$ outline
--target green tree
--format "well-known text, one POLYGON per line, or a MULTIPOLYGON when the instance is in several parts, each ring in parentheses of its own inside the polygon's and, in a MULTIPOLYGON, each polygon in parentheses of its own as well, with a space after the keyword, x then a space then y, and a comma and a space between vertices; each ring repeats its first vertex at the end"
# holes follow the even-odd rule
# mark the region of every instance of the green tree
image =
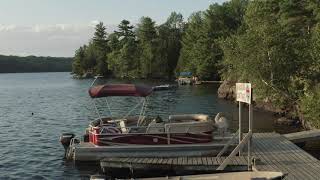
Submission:
POLYGON ((117 31, 109 36, 109 46, 111 47, 112 51, 109 55, 110 64, 109 66, 112 70, 114 75, 118 77, 125 78, 123 77, 130 78, 134 78, 138 77, 138 69, 139 71, 138 62, 139 58, 138 53, 137 44, 134 32, 133 31, 134 26, 130 25, 130 22, 126 20, 122 20, 118 27, 118 31, 117 31))
POLYGON ((279 8, 277 0, 268 1, 254 1, 249 4, 245 17, 246 26, 248 27, 244 34, 233 36, 227 39, 223 44, 224 58, 224 64, 223 75, 224 79, 231 79, 243 81, 249 81, 255 84, 255 91, 261 98, 268 97, 273 101, 278 101, 278 104, 283 104, 289 101, 290 83, 293 71, 296 66, 296 62, 290 60, 291 50, 286 43, 287 33, 278 21, 279 17, 279 8))
POLYGON ((183 40, 181 54, 178 66, 178 71, 184 70, 191 71, 203 79, 219 79, 220 64, 222 60, 223 54, 219 41, 238 31, 238 28, 241 27, 242 19, 246 8, 247 0, 232 0, 221 5, 215 4, 210 5, 206 11, 197 13, 192 15, 189 20, 185 35, 183 36, 183 40))
POLYGON ((303 96, 300 101, 300 105, 301 111, 303 114, 303 118, 314 127, 319 129, 320 127, 320 105, 319 107, 320 101, 320 84, 318 84, 318 85, 308 91, 307 95, 303 96))
POLYGON ((196 44, 195 46, 195 44, 202 35, 202 28, 204 24, 203 12, 196 12, 191 15, 188 19, 188 21, 186 25, 185 33, 183 34, 182 41, 182 47, 180 53, 178 64, 176 69, 178 72, 185 71, 190 71, 194 73, 196 72, 197 63, 197 57, 195 51, 196 44))
POLYGON ((86 46, 84 45, 85 46, 81 46, 80 48, 76 50, 72 65, 72 72, 79 75, 83 75, 84 72, 82 71, 87 67, 82 67, 84 66, 85 50, 86 46))
POLYGON ((185 23, 183 22, 183 18, 181 14, 179 13, 174 12, 168 17, 166 22, 158 27, 157 28, 158 32, 157 45, 158 43, 157 50, 157 59, 156 66, 158 67, 159 75, 164 77, 168 77, 170 79, 174 77, 174 71, 177 65, 178 60, 180 55, 181 43, 182 35, 184 31, 184 27, 185 23))
POLYGON ((107 37, 106 28, 101 21, 100 23, 96 25, 95 30, 95 32, 92 40, 93 46, 94 47, 91 47, 96 49, 95 53, 96 59, 96 63, 97 67, 95 69, 97 74, 106 75, 109 73, 108 68, 107 55, 109 52, 108 41, 107 37))
POLYGON ((151 18, 147 17, 142 17, 140 20, 139 24, 138 24, 136 32, 138 41, 139 41, 138 45, 141 50, 140 59, 140 65, 141 77, 146 78, 151 78, 152 76, 155 72, 158 67, 154 67, 154 63, 156 58, 156 52, 157 42, 156 40, 157 36, 156 32, 155 23, 151 18))
POLYGON ((92 42, 90 42, 88 46, 85 49, 85 54, 83 64, 82 66, 86 68, 84 68, 85 72, 89 72, 94 73, 96 68, 97 63, 98 55, 96 48, 92 42))
POLYGON ((102 22, 101 22, 95 26, 95 31, 92 41, 93 39, 93 44, 96 46, 97 50, 102 52, 106 54, 108 50, 108 42, 107 37, 106 28, 102 22))
POLYGON ((118 26, 119 31, 115 31, 115 33, 121 41, 122 42, 126 43, 127 41, 131 41, 132 37, 134 40, 135 36, 135 35, 133 31, 134 26, 129 24, 131 23, 127 20, 122 20, 120 24, 118 26))

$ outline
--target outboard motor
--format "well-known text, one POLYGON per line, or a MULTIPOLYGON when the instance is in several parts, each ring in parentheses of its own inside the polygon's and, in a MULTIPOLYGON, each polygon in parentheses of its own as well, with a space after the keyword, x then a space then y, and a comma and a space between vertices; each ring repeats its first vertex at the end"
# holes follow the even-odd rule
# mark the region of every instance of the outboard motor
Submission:
POLYGON ((65 150, 65 156, 63 157, 67 158, 66 155, 67 157, 67 152, 70 145, 71 140, 75 137, 75 134, 71 133, 63 133, 60 137, 60 142, 63 146, 65 150))

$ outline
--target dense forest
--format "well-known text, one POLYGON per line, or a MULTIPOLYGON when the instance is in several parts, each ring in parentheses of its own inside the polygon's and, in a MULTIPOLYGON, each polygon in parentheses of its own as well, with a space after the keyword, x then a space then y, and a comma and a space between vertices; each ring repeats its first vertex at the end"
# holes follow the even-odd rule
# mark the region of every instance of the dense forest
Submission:
POLYGON ((73 64, 73 72, 80 75, 90 72, 94 74, 124 78, 173 78, 178 72, 191 71, 201 79, 220 79, 232 82, 251 82, 255 90, 256 101, 269 102, 280 108, 287 109, 295 116, 309 120, 313 126, 320 127, 320 3, 316 0, 233 0, 220 4, 211 4, 207 10, 193 13, 185 22, 181 14, 174 12, 168 17, 165 23, 158 25, 149 17, 142 17, 136 26, 131 25, 129 21, 123 20, 119 25, 117 31, 107 34, 103 23, 98 24, 93 38, 88 44, 81 47, 76 51, 73 64))
POLYGON ((44 57, 28 56, 24 57, 14 56, 8 56, 0 55, 0 73, 12 73, 33 72, 71 72, 72 68, 72 58, 54 57, 44 57))

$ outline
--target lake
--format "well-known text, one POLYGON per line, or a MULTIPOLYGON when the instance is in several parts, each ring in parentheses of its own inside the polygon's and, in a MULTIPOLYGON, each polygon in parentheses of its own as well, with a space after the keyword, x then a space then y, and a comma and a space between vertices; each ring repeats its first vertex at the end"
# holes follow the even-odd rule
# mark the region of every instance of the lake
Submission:
MULTIPOLYGON (((93 103, 88 94, 88 89, 93 79, 80 80, 72 79, 70 73, 18 73, 16 74, 0 74, 0 130, 0 134, 2 138, 0 142, 0 179, 71 179, 88 178, 90 174, 95 174, 97 168, 75 168, 72 163, 66 163, 63 159, 64 150, 59 141, 60 135, 65 132, 74 132, 78 137, 82 135, 89 122, 97 116, 94 111, 93 103)), ((238 127, 237 116, 238 110, 236 105, 228 101, 218 99, 216 93, 218 85, 201 85, 199 86, 181 86, 173 90, 155 92, 149 98, 147 114, 154 115, 158 115, 165 118, 170 114, 189 113, 205 113, 213 116, 218 112, 225 112, 228 116, 231 126, 230 128, 233 132, 238 127)), ((271 113, 258 111, 254 111, 254 131, 267 132, 273 131, 282 132, 287 132, 286 128, 275 126, 273 122, 274 118, 271 113)), ((111 108, 114 115, 123 115, 136 104, 137 99, 133 98, 118 97, 110 98, 111 108)), ((140 83, 152 85, 160 84, 166 82, 137 81, 134 83, 140 83)), ((130 81, 110 80, 104 80, 110 83, 127 83, 130 81)), ((247 126, 246 121, 243 126, 247 126)), ((101 81, 97 83, 106 83, 101 81)))

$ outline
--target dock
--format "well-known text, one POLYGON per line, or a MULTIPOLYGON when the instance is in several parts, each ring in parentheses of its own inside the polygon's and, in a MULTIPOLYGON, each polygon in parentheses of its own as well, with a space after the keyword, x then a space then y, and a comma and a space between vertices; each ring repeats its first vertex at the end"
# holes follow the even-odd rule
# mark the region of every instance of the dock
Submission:
MULTIPOLYGON (((287 174, 285 179, 289 180, 298 179, 310 180, 315 179, 319 179, 320 175, 320 161, 309 154, 300 148, 284 136, 276 133, 254 133, 252 139, 252 143, 253 170, 260 171, 279 171, 287 174)), ((216 170, 227 157, 223 156, 217 157, 183 157, 163 158, 159 157, 151 158, 121 158, 113 157, 101 159, 101 167, 105 170, 110 168, 129 169, 133 171, 145 169, 146 170, 152 169, 169 170, 173 171, 176 170, 183 170, 187 171, 190 170, 194 171, 196 170, 203 171, 205 170, 215 172, 222 172, 216 170)), ((240 156, 233 156, 225 170, 243 170, 247 169, 247 157, 245 152, 240 156)))
POLYGON ((284 136, 289 140, 294 143, 303 143, 309 141, 311 141, 320 140, 320 131, 319 129, 317 130, 313 130, 297 132, 293 133, 285 134, 284 136))
POLYGON ((223 81, 200 81, 201 84, 219 84, 223 83, 223 81))

